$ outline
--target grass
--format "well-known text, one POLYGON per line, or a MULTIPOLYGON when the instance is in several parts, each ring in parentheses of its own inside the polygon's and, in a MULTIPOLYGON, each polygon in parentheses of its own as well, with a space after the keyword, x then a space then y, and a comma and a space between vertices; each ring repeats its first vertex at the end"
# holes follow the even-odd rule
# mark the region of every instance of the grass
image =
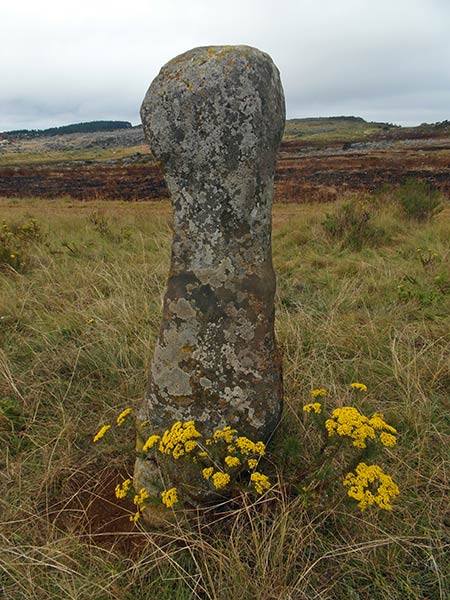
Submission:
POLYGON ((94 447, 91 436, 125 406, 139 407, 159 324, 169 262, 171 233, 169 205, 2 199, 0 203, 0 221, 12 224, 36 219, 45 237, 27 248, 27 260, 20 273, 6 267, 0 273, 0 408, 1 476, 0 589, 3 598, 16 600, 85 599, 149 600, 228 599, 238 597, 243 600, 308 599, 444 600, 449 594, 449 395, 450 383, 448 293, 434 284, 436 273, 448 273, 450 214, 448 208, 420 228, 386 208, 373 219, 387 233, 378 246, 352 250, 328 238, 321 222, 333 207, 308 205, 274 207, 274 261, 278 279, 276 332, 283 355, 286 400, 283 419, 272 445, 274 478, 280 478, 272 493, 254 502, 197 512, 155 532, 132 526, 128 518, 132 507, 114 499, 114 485, 133 469, 133 432, 125 439, 114 434, 94 447), (315 499, 306 506, 304 497, 288 497, 281 484, 286 474, 311 460, 316 436, 301 411, 313 387, 327 387, 333 402, 346 401, 350 381, 363 381, 369 388, 366 402, 400 430, 398 447, 387 451, 389 470, 402 491, 391 512, 360 511, 346 498, 344 490, 315 499), (423 267, 416 248, 431 248, 439 256, 423 267), (412 293, 402 294, 399 285, 411 285, 412 293), (419 290, 436 290, 424 299, 419 290))

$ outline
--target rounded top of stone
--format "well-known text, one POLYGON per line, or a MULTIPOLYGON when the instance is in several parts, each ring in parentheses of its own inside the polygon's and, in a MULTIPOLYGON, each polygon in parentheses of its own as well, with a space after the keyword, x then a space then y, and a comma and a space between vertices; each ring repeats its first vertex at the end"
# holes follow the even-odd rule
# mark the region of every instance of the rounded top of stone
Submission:
POLYGON ((151 84, 141 107, 141 114, 145 132, 152 151, 164 163, 168 172, 178 171, 181 164, 189 161, 195 165, 208 164, 219 169, 235 168, 242 162, 259 162, 275 155, 282 137, 285 119, 284 97, 278 70, 269 55, 253 47, 243 46, 210 46, 195 48, 176 57, 163 66, 160 72, 151 84))

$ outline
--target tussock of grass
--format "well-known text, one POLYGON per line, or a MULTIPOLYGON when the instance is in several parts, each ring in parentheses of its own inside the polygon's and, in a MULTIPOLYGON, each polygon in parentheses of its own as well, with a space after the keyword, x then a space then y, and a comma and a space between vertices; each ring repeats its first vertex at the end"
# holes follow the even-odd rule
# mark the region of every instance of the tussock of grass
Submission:
POLYGON ((133 433, 128 440, 112 435, 94 447, 92 434, 126 406, 139 407, 146 382, 146 373, 158 331, 170 249, 170 213, 168 205, 127 205, 119 203, 7 202, 0 203, 0 221, 19 222, 35 217, 46 235, 27 249, 29 267, 21 274, 8 269, 0 272, 0 431, 2 474, 0 556, 2 595, 15 600, 78 599, 249 599, 444 599, 450 593, 446 577, 449 572, 448 455, 449 432, 448 392, 450 388, 448 294, 438 292, 426 303, 419 293, 403 298, 397 289, 405 276, 416 278, 421 286, 433 286, 434 271, 426 271, 417 258, 416 247, 433 248, 439 256, 432 268, 448 272, 450 225, 448 210, 419 228, 386 210, 375 217, 390 234, 377 246, 355 251, 327 239, 321 226, 326 206, 275 206, 274 259, 278 277, 277 334, 283 354, 286 397, 284 417, 271 445, 276 458, 272 473, 280 479, 274 490, 254 503, 238 503, 193 514, 189 520, 180 518, 163 531, 147 533, 127 520, 132 508, 114 498, 114 485, 132 469, 133 433), (282 483, 284 473, 295 473, 311 460, 317 441, 301 410, 313 387, 326 387, 336 403, 348 401, 346 387, 350 381, 364 381, 370 390, 365 401, 371 410, 383 412, 399 431, 399 444, 388 456, 389 469, 402 491, 391 513, 360 512, 346 499, 344 490, 320 498, 286 497, 282 483))

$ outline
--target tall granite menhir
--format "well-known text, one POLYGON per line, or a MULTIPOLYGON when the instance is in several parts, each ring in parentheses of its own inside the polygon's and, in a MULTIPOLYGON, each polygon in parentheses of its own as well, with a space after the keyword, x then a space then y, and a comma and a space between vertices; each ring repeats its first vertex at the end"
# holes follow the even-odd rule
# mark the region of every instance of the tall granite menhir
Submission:
MULTIPOLYGON (((278 71, 268 54, 247 46, 198 47, 175 58, 165 65, 150 86, 141 108, 144 130, 151 149, 163 168, 173 204, 174 228, 170 271, 164 303, 162 325, 153 358, 146 397, 139 419, 151 423, 145 431, 161 432, 177 421, 195 420, 197 427, 207 434, 227 424, 253 439, 267 439, 279 421, 282 405, 281 366, 274 335, 274 304, 275 282, 271 252, 271 213, 275 162, 285 123, 284 97, 278 71)), ((137 459, 134 485, 151 488, 159 468, 154 462, 137 459)))

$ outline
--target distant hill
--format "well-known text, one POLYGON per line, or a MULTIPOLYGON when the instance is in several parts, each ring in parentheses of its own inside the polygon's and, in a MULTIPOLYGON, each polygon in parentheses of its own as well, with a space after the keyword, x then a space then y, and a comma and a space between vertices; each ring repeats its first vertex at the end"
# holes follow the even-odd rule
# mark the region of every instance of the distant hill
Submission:
POLYGON ((377 133, 401 127, 389 123, 377 122, 367 122, 362 117, 348 116, 336 116, 334 117, 325 117, 294 119, 290 119, 286 122, 285 133, 285 137, 301 138, 305 140, 316 141, 326 140, 329 141, 337 140, 342 141, 368 138, 377 133))
POLYGON ((287 120, 284 135, 286 139, 295 139, 309 144, 320 145, 332 143, 361 142, 380 139, 417 139, 431 137, 437 137, 450 134, 450 121, 446 120, 430 124, 424 123, 415 127, 404 127, 390 123, 367 121, 360 117, 350 116, 336 116, 332 117, 325 117, 294 119, 287 120))
POLYGON ((125 121, 108 121, 102 120, 100 121, 96 121, 84 122, 39 130, 27 130, 27 129, 2 132, 3 137, 12 137, 16 139, 30 139, 40 137, 48 137, 67 134, 78 133, 86 133, 110 131, 121 129, 128 129, 132 127, 132 123, 125 121))

